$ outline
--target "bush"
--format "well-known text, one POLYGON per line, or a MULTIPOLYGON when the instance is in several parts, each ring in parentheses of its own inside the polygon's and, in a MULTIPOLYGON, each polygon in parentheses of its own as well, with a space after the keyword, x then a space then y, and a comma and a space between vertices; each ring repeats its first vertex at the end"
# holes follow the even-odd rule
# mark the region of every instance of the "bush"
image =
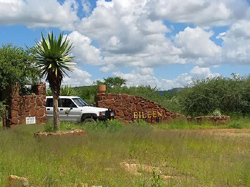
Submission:
POLYGON ((214 116, 221 116, 221 113, 219 109, 215 109, 212 114, 214 116))
POLYGON ((222 78, 224 77, 209 78, 201 80, 197 80, 193 82, 193 85, 184 89, 179 98, 180 100, 180 105, 182 105, 183 111, 185 114, 193 116, 204 115, 212 114, 215 110, 219 110, 222 114, 235 113, 239 113, 245 115, 250 114, 250 77, 240 77, 232 73, 232 78, 222 78))
POLYGON ((237 121, 232 121, 234 122, 230 122, 228 125, 229 129, 230 128, 242 129, 241 123, 237 121))

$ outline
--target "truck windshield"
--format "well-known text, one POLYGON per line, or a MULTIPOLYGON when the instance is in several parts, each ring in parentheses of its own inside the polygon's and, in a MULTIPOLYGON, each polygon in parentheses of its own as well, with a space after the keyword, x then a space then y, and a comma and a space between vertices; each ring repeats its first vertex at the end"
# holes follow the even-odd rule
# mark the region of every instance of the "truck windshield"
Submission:
POLYGON ((88 106, 88 104, 80 98, 73 98, 73 100, 79 107, 88 106))

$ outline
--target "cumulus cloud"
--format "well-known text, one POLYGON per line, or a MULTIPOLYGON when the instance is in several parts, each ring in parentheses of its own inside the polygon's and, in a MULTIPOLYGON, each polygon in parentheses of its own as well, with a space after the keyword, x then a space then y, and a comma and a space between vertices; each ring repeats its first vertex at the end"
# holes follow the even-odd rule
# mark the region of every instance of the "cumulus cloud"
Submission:
POLYGON ((46 0, 42 1, 38 0, 12 0, 8 1, 4 0, 0 0, 0 25, 18 25, 22 24, 31 27, 58 27, 62 29, 69 30, 74 28, 74 23, 80 20, 77 15, 78 5, 75 0, 66 0, 62 5, 56 0, 46 0))
POLYGON ((92 40, 76 31, 74 31, 68 35, 69 39, 72 43, 73 43, 74 47, 72 51, 73 55, 76 57, 75 59, 78 64, 87 65, 85 64, 98 65, 102 64, 102 61, 100 49, 97 48, 91 44, 92 40))
POLYGON ((249 64, 250 60, 250 48, 249 44, 250 40, 250 30, 249 32, 250 26, 250 21, 246 20, 240 20, 232 25, 228 31, 221 33, 218 37, 222 39, 223 39, 223 45, 222 60, 221 58, 222 63, 245 64, 249 64))
POLYGON ((208 32, 199 27, 193 28, 188 27, 183 31, 181 32, 176 35, 175 40, 176 45, 180 48, 182 52, 181 56, 185 58, 193 58, 195 59, 205 57, 212 57, 220 53, 221 51, 221 47, 217 46, 215 43, 210 40, 210 38, 213 34, 213 32, 212 31, 208 31, 208 32))
POLYGON ((131 86, 141 86, 141 85, 145 86, 149 86, 152 88, 156 88, 160 90, 167 90, 178 87, 183 87, 191 83, 192 81, 192 76, 188 75, 187 73, 179 75, 178 77, 173 80, 163 79, 158 79, 154 74, 154 73, 153 69, 149 68, 137 68, 128 73, 123 73, 120 71, 114 72, 113 74, 114 76, 118 76, 124 79, 126 79, 126 85, 130 87, 131 86))
POLYGON ((132 73, 127 73, 125 74, 120 72, 116 72, 113 74, 127 80, 126 85, 130 87, 131 86, 141 86, 141 85, 145 86, 149 86, 152 88, 156 88, 160 90, 168 90, 173 88, 184 87, 192 83, 193 77, 187 73, 182 74, 178 76, 174 79, 170 80, 171 79, 158 79, 156 76, 147 74, 141 74, 135 71, 130 72, 132 73))
POLYGON ((99 69, 103 72, 106 73, 110 71, 114 71, 112 70, 116 69, 114 65, 112 64, 108 64, 105 66, 103 66, 99 69))
POLYGON ((189 73, 184 73, 177 76, 176 78, 172 79, 158 79, 154 74, 154 73, 153 69, 149 68, 137 68, 133 70, 129 73, 123 73, 119 71, 118 72, 114 72, 113 74, 127 80, 127 86, 138 86, 142 85, 147 86, 151 86, 152 88, 156 88, 160 90, 168 90, 174 88, 179 88, 187 86, 192 84, 194 79, 200 79, 211 78, 215 77, 220 76, 220 74, 211 72, 210 68, 204 67, 195 66, 189 73))
POLYGON ((114 72, 113 74, 116 76, 118 76, 126 80, 126 84, 128 87, 133 86, 149 86, 153 87, 153 88, 158 86, 159 85, 159 81, 158 80, 155 76, 142 74, 138 73, 137 70, 135 70, 130 73, 127 73, 125 74, 121 72, 114 72))
MULTIPOLYGON (((181 51, 173 45, 172 41, 169 38, 165 37, 165 34, 172 31, 164 24, 163 20, 150 20, 145 12, 145 8, 147 1, 143 0, 122 1, 118 0, 114 0, 110 2, 107 2, 103 0, 99 0, 97 3, 97 7, 93 10, 91 15, 82 19, 81 23, 78 28, 78 31, 88 37, 98 42, 99 48, 102 52, 105 64, 112 64, 115 66, 132 66, 151 67, 161 65, 179 63, 185 63, 185 60, 180 58, 179 55, 181 51)), ((106 70, 107 72, 107 68, 102 68, 106 70)))
POLYGON ((174 0, 176 1, 168 0, 156 0, 154 1, 148 1, 147 6, 148 11, 151 19, 164 19, 169 20, 173 22, 186 23, 194 23, 195 25, 204 27, 209 26, 223 26, 228 25, 235 21, 235 20, 244 18, 248 13, 248 3, 244 0, 184 0, 186 1, 180 0, 174 0))
POLYGON ((87 72, 83 70, 79 67, 74 67, 73 70, 73 72, 69 72, 67 77, 66 75, 63 80, 62 85, 70 85, 72 87, 82 86, 91 85, 93 81, 91 79, 92 75, 87 72))
POLYGON ((189 73, 184 73, 180 75, 174 79, 171 80, 167 79, 163 79, 162 78, 161 83, 159 87, 163 90, 168 90, 174 88, 181 88, 186 86, 192 83, 193 79, 193 77, 189 75, 187 74, 189 73))
POLYGON ((193 75, 194 78, 198 79, 202 79, 209 78, 217 77, 221 74, 217 73, 212 73, 210 69, 211 68, 206 67, 202 67, 196 66, 189 72, 193 75))

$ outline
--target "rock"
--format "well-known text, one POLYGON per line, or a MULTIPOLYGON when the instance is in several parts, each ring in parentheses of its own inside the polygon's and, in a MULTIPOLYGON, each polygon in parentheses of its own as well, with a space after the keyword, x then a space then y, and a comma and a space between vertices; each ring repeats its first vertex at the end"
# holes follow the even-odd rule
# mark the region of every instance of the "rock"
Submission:
POLYGON ((37 112, 37 116, 44 116, 46 112, 45 108, 40 108, 37 112))
POLYGON ((29 186, 28 181, 28 179, 23 177, 19 177, 14 175, 10 175, 8 178, 8 185, 6 186, 11 187, 27 187, 29 186))
POLYGON ((11 121, 12 124, 18 124, 19 122, 20 121, 16 118, 12 118, 11 121))
POLYGON ((122 162, 121 161, 120 166, 130 173, 134 174, 135 175, 139 175, 140 177, 141 173, 138 172, 137 164, 130 164, 126 162, 122 162))
POLYGON ((83 135, 87 132, 84 130, 75 130, 73 131, 66 131, 50 132, 38 132, 34 133, 35 138, 36 137, 39 136, 37 137, 42 136, 56 136, 60 135, 58 136, 67 135, 83 135))

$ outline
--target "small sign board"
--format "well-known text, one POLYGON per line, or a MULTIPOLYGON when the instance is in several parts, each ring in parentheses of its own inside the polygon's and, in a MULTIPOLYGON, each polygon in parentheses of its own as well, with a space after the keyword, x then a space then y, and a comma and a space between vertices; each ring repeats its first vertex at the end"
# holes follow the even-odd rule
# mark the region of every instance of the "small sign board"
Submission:
POLYGON ((36 124, 36 117, 26 117, 26 124, 36 124))

